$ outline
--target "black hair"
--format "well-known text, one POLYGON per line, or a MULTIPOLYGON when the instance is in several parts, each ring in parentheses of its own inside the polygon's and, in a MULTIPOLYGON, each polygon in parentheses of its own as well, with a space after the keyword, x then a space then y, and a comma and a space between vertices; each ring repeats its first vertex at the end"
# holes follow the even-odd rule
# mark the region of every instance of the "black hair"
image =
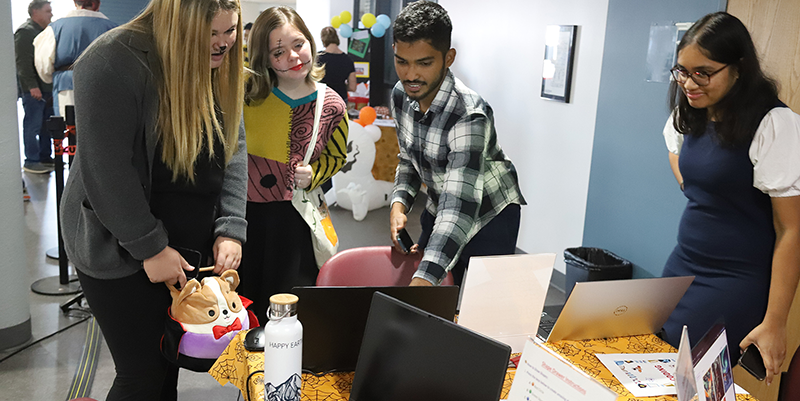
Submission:
POLYGON ((244 25, 243 30, 248 30, 252 29, 253 24, 252 22, 248 22, 248 23, 244 25))
MULTIPOLYGON (((738 78, 726 95, 715 104, 717 136, 723 146, 732 147, 750 144, 761 121, 768 111, 779 104, 777 84, 763 72, 751 37, 747 29, 738 18, 724 12, 716 12, 705 16, 696 22, 685 34, 678 46, 678 52, 692 44, 697 44, 703 54, 711 60, 729 65, 730 73, 735 73, 738 78)), ((707 109, 696 109, 690 106, 686 97, 677 82, 673 80, 669 92, 670 104, 674 119, 674 127, 679 133, 699 136, 704 134, 708 121, 707 109)))
POLYGON ((407 5, 400 13, 395 20, 393 26, 393 39, 394 43, 400 41, 406 43, 412 43, 421 40, 429 41, 430 45, 444 54, 450 49, 451 43, 452 23, 445 9, 438 4, 432 2, 421 0, 407 5))
POLYGON ((38 10, 42 8, 46 5, 50 4, 50 2, 45 0, 34 0, 29 4, 28 8, 28 12, 29 16, 33 16, 33 11, 38 10))

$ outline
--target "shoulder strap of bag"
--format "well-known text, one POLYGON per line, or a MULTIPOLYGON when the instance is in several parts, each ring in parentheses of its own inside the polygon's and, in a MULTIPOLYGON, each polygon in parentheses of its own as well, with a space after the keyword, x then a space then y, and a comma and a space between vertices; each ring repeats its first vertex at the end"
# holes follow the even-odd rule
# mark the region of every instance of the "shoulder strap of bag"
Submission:
POLYGON ((304 165, 308 165, 312 156, 317 141, 320 118, 322 111, 327 86, 325 84, 317 82, 316 84, 317 90, 317 97, 312 135, 308 147, 306 154, 303 161, 304 165))

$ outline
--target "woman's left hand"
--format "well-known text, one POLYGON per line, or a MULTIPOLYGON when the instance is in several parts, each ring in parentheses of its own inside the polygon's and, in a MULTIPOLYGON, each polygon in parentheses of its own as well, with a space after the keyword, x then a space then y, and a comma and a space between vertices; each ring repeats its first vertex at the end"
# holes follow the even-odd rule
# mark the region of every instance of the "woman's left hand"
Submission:
POLYGON ((294 176, 295 182, 295 187, 299 189, 305 189, 309 187, 311 183, 313 172, 311 166, 298 164, 295 168, 295 172, 294 176))
POLYGON ((241 242, 235 239, 220 236, 216 238, 213 248, 215 263, 213 272, 218 275, 227 270, 239 268, 242 254, 242 247, 241 242))
POLYGON ((772 382, 773 378, 779 374, 786 354, 786 328, 776 324, 771 324, 765 321, 753 329, 742 341, 739 346, 743 350, 747 348, 750 344, 755 344, 758 348, 762 356, 766 370, 766 376, 765 380, 768 386, 772 382))

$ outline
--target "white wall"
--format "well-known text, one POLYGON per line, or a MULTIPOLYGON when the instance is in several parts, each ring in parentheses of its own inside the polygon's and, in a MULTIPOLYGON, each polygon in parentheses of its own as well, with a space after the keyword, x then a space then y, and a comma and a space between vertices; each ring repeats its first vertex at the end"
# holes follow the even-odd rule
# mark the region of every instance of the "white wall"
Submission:
POLYGON ((522 208, 522 220, 518 247, 529 253, 554 252, 560 255, 555 268, 564 273, 563 249, 581 245, 582 241, 605 32, 608 0, 508 0, 489 6, 483 0, 439 0, 440 4, 447 10, 453 22, 453 45, 458 53, 452 70, 465 84, 480 93, 493 107, 500 144, 517 167, 523 193, 529 205, 522 208), (542 65, 545 43, 545 27, 552 24, 578 25, 579 29, 571 100, 569 104, 540 99, 542 65))
POLYGON ((295 8, 296 4, 295 0, 269 0, 265 1, 255 0, 246 0, 240 2, 242 13, 242 19, 243 25, 245 24, 254 22, 255 20, 261 12, 270 7, 283 5, 295 8))
MULTIPOLYGON (((331 20, 333 16, 338 15, 343 11, 347 10, 353 13, 353 0, 296 0, 296 9, 298 13, 303 19, 316 41, 317 51, 323 49, 322 43, 320 39, 320 33, 323 28, 331 25, 331 20)), ((340 47, 343 51, 347 51, 346 47, 347 39, 340 36, 340 47)), ((351 20, 350 25, 354 23, 351 20)))

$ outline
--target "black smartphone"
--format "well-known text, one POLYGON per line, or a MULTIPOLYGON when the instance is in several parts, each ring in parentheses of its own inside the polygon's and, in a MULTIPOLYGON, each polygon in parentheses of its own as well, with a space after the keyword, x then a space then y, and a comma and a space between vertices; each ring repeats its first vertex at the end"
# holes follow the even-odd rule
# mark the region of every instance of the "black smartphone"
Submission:
POLYGON ((396 239, 400 246, 403 251, 407 253, 410 252, 411 248, 415 243, 411 237, 408 233, 405 228, 404 228, 399 231, 396 239))
MULTIPOLYGON (((186 274, 187 280, 194 278, 199 278, 199 268, 202 267, 202 254, 198 251, 193 249, 170 245, 174 249, 179 252, 179 253, 189 265, 190 265, 196 268, 192 271, 185 271, 184 273, 186 274)), ((176 286, 177 289, 177 283, 176 286)))
POLYGON ((759 350, 755 344, 751 344, 744 351, 739 359, 738 363, 748 372, 760 381, 764 380, 766 376, 766 369, 761 355, 759 350))

